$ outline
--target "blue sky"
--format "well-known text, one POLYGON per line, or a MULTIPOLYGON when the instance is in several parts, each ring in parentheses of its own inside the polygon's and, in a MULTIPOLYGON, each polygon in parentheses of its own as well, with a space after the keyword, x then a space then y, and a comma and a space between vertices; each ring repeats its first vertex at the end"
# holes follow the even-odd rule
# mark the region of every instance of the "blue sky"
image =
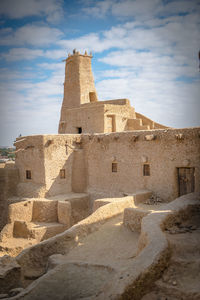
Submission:
POLYGON ((73 1, 55 0, 1 0, 0 5, 0 103, 1 107, 0 124, 0 145, 11 145, 19 134, 25 135, 49 133, 57 133, 60 111, 63 95, 64 69, 63 59, 75 48, 81 52, 92 51, 94 57, 92 62, 97 92, 100 100, 123 98, 128 98, 137 111, 162 124, 178 128, 200 126, 200 73, 198 69, 198 52, 200 48, 200 0, 104 0, 100 1, 88 0, 77 0, 73 1))

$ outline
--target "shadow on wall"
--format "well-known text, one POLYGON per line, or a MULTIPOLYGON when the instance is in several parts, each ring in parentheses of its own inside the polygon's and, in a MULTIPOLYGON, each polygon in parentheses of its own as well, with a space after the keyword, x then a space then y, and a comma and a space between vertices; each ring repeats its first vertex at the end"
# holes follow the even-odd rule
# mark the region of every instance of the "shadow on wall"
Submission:
MULTIPOLYGON (((87 188, 87 171, 85 157, 85 152, 81 145, 75 145, 73 151, 66 159, 66 161, 62 167, 60 168, 58 176, 54 178, 52 178, 53 181, 45 195, 47 197, 52 196, 58 194, 63 194, 69 192, 79 193, 83 193, 86 192, 87 188)), ((51 167, 51 163, 49 161, 49 165, 47 168, 47 173, 48 171, 48 167, 51 167)), ((68 147, 66 145, 66 152, 68 147)))

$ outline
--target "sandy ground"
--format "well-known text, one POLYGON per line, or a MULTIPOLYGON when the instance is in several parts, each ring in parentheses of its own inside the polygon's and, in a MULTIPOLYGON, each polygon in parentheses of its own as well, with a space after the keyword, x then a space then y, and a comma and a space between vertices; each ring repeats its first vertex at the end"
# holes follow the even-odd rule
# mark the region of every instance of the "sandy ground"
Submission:
POLYGON ((121 268, 125 268, 133 258, 136 252, 139 234, 131 231, 122 224, 122 214, 108 221, 97 231, 91 234, 82 240, 80 240, 79 246, 71 250, 67 255, 62 258, 62 264, 50 271, 44 276, 41 279, 36 288, 23 298, 27 300, 38 299, 44 300, 45 299, 79 299, 83 298, 92 299, 96 297, 102 290, 106 289, 107 285, 111 282, 113 277, 121 268))

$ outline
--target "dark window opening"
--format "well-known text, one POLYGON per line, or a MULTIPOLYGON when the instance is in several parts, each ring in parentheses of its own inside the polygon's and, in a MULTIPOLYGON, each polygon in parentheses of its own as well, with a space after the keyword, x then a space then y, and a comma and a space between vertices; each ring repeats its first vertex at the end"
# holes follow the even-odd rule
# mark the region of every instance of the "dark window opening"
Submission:
POLYGON ((29 179, 30 181, 31 177, 31 171, 30 170, 26 170, 26 179, 29 179))
POLYGON ((77 127, 78 133, 79 134, 83 133, 82 132, 82 127, 77 127))
POLYGON ((143 167, 143 176, 150 176, 150 165, 148 164, 144 164, 143 167))
POLYGON ((60 178, 63 179, 65 178, 65 169, 61 169, 60 172, 60 178))
POLYGON ((112 172, 117 172, 117 163, 112 163, 112 172))

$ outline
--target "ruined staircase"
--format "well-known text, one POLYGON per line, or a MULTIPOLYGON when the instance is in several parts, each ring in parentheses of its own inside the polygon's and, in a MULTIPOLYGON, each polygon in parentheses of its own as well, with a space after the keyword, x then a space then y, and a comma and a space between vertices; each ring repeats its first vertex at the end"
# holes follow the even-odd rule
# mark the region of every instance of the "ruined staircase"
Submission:
POLYGON ((128 127, 128 130, 149 130, 153 128, 150 128, 150 125, 143 125, 143 122, 141 118, 137 118, 135 119, 128 119, 127 123, 128 127))
POLYGON ((168 127, 162 125, 158 123, 153 121, 145 116, 141 114, 136 112, 136 118, 134 119, 131 118, 127 120, 127 130, 145 130, 160 129, 164 129, 168 127))
POLYGON ((14 203, 9 206, 9 222, 3 229, 0 236, 0 256, 7 254, 14 256, 18 255, 23 249, 54 236, 64 231, 73 225, 89 215, 89 198, 87 194, 69 193, 70 194, 58 195, 47 199, 43 198, 35 199, 30 199, 14 203))

